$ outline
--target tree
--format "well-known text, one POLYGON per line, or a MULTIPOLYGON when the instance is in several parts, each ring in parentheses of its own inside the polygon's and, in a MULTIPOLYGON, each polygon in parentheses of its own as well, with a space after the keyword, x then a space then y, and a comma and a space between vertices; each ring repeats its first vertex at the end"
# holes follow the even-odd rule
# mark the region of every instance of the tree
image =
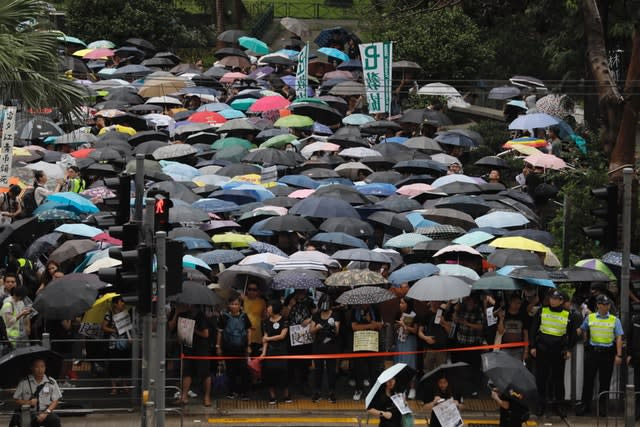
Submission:
POLYGON ((180 26, 176 14, 176 9, 171 1, 155 0, 139 0, 132 2, 125 0, 70 0, 68 7, 68 28, 72 29, 74 35, 88 40, 108 39, 119 45, 127 39, 132 37, 141 38, 151 41, 156 47, 163 48, 174 46, 176 38, 179 38, 184 28, 180 26))
POLYGON ((64 114, 68 114, 82 103, 85 92, 77 85, 65 78, 59 69, 59 60, 57 49, 60 43, 56 37, 60 34, 44 31, 36 31, 32 25, 24 25, 25 22, 32 20, 48 20, 42 2, 37 0, 0 0, 0 96, 4 99, 19 99, 26 108, 58 107, 64 114))
POLYGON ((389 40, 394 42, 394 59, 404 59, 414 61, 423 67, 429 79, 450 81, 476 78, 481 69, 494 61, 494 51, 488 44, 483 42, 479 27, 472 22, 458 6, 433 9, 409 8, 399 8, 393 2, 387 5, 380 5, 384 10, 380 12, 373 9, 368 11, 372 16, 364 24, 370 39, 377 41, 389 40))

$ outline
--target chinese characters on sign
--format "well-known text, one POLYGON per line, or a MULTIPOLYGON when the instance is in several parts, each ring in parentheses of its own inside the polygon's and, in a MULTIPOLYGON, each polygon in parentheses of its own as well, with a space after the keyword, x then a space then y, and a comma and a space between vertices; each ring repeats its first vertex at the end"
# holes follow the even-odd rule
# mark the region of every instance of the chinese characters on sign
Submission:
POLYGON ((0 187, 9 187, 9 181, 12 165, 12 153, 15 136, 16 115, 17 111, 17 107, 8 107, 4 109, 4 119, 2 125, 2 134, 0 150, 0 187))
POLYGON ((360 44, 359 47, 362 60, 363 74, 369 113, 390 113, 391 109, 392 75, 392 42, 377 42, 379 43, 360 44))
POLYGON ((295 89, 296 91, 296 97, 299 98, 306 97, 308 88, 308 71, 309 51, 309 47, 308 42, 299 54, 298 53, 297 61, 295 89))

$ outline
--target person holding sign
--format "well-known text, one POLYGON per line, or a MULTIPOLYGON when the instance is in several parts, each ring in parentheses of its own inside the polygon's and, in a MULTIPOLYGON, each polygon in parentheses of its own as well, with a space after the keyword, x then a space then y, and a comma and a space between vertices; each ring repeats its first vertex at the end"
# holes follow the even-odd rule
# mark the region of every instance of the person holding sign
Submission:
MULTIPOLYGON (((124 300, 122 296, 118 295, 112 298, 111 303, 111 309, 105 313, 102 328, 103 331, 108 338, 108 358, 117 360, 109 360, 107 370, 111 381, 112 389, 110 393, 113 396, 118 394, 118 379, 130 377, 129 370, 130 365, 126 359, 130 359, 131 355, 131 319, 124 300)), ((121 379, 122 383, 121 386, 126 386, 125 381, 121 379)), ((124 393, 126 389, 121 388, 120 392, 124 393)))
POLYGON ((459 412, 463 407, 463 399, 461 395, 455 393, 446 374, 442 372, 435 383, 435 387, 424 396, 424 405, 423 407, 426 411, 431 413, 430 421, 429 423, 430 427, 448 427, 452 425, 450 422, 440 418, 438 414, 442 415, 446 414, 447 419, 460 418, 460 426, 462 422, 459 412), (440 405, 444 405, 443 408, 448 407, 446 411, 435 410, 440 405))
MULTIPOLYGON (((311 354, 312 350, 313 337, 310 330, 311 327, 312 315, 315 309, 315 304, 309 296, 309 291, 306 289, 297 289, 292 298, 288 317, 289 323, 290 346, 289 350, 289 354, 294 355, 300 355, 311 354)), ((292 360, 289 364, 289 376, 299 387, 304 394, 308 394, 308 380, 310 365, 310 360, 301 359, 303 360, 292 360)))
MULTIPOLYGON (((424 341, 427 344, 423 347, 428 350, 441 350, 447 348, 451 326, 451 320, 446 317, 444 306, 442 301, 429 301, 429 309, 425 315, 423 321, 419 326, 418 331, 418 338, 424 341)), ((424 367, 425 371, 430 371, 447 362, 447 352, 441 351, 432 351, 425 354, 424 367)))
MULTIPOLYGON (((207 319, 203 311, 194 305, 180 304, 176 308, 171 319, 168 323, 169 330, 177 330, 178 338, 182 345, 182 353, 191 356, 208 356, 209 344, 209 331, 207 319)), ((188 393, 192 383, 193 377, 199 378, 203 381, 204 395, 203 401, 204 406, 211 406, 211 377, 209 373, 209 360, 196 360, 184 359, 183 364, 182 392, 181 396, 175 403, 179 405, 185 405, 188 400, 188 393)))
MULTIPOLYGON (((379 352, 379 332, 383 327, 383 323, 380 319, 380 315, 375 307, 369 304, 364 304, 355 307, 352 312, 353 348, 353 352, 379 352)), ((366 357, 358 360, 355 364, 355 370, 356 389, 353 396, 353 400, 358 401, 361 399, 365 382, 374 383, 377 365, 377 358, 371 357, 366 357)))

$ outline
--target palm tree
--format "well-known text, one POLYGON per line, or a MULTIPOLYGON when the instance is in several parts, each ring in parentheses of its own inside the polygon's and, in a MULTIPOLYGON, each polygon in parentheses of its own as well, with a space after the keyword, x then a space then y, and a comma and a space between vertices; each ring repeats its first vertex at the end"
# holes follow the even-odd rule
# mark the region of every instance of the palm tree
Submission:
POLYGON ((66 116, 82 104, 86 91, 63 75, 59 69, 59 58, 57 48, 60 42, 57 38, 58 33, 47 31, 39 31, 33 26, 24 24, 25 22, 44 21, 48 19, 42 2, 37 0, 0 0, 0 100, 19 99, 25 108, 57 107, 66 116))

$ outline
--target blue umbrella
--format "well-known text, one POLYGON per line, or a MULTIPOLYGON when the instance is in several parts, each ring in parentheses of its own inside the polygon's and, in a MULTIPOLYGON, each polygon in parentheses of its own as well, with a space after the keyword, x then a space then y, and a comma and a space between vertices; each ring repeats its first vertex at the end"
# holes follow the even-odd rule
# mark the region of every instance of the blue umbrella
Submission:
POLYGON ((362 70, 362 62, 358 59, 349 59, 349 60, 342 63, 336 68, 339 70, 345 70, 349 71, 362 70))
POLYGON ((201 111, 218 112, 228 109, 232 109, 231 108, 228 104, 224 103, 219 103, 215 102, 217 103, 209 103, 201 105, 196 111, 201 112, 201 111))
POLYGON ((283 183, 293 187, 303 188, 310 189, 314 189, 318 188, 320 184, 316 181, 304 175, 286 175, 278 179, 278 183, 283 183))
POLYGON ((416 263, 414 264, 410 264, 393 272, 389 277, 389 281, 394 285, 399 285, 403 283, 407 283, 416 281, 426 277, 439 273, 439 268, 433 264, 429 263, 416 263))
POLYGON ((479 275, 475 271, 470 268, 457 264, 438 264, 437 266, 440 270, 439 274, 442 276, 457 276, 466 277, 472 280, 479 280, 479 275))
POLYGON ((233 202, 214 198, 208 198, 204 199, 201 199, 195 202, 190 206, 200 209, 206 212, 221 213, 234 211, 238 209, 239 205, 233 202))
POLYGON ((360 216, 355 208, 354 208, 347 202, 337 198, 331 197, 310 197, 301 201, 291 208, 289 214, 320 218, 347 217, 360 218, 360 216))
MULTIPOLYGON (((70 220, 77 221, 81 218, 75 213, 71 211, 62 209, 58 209, 54 207, 48 209, 46 207, 44 208, 48 210, 39 211, 35 216, 41 221, 54 220, 70 220)), ((56 204, 50 201, 50 206, 55 206, 56 204)))
POLYGON ((192 268, 196 269, 195 268, 199 267, 203 268, 207 270, 211 270, 211 268, 202 260, 191 255, 184 255, 183 258, 183 262, 182 260, 183 267, 192 268))
POLYGON ((246 192, 241 191, 229 190, 220 190, 210 194, 211 197, 219 199, 225 201, 232 202, 238 205, 243 205, 248 203, 252 203, 257 201, 256 197, 246 192))
POLYGON ((190 179, 200 175, 200 171, 194 167, 186 164, 172 161, 168 161, 160 160, 160 164, 164 173, 170 175, 174 175, 172 174, 188 177, 190 181, 190 179))
MULTIPOLYGON (((546 279, 533 278, 521 277, 517 278, 532 284, 540 286, 547 287, 556 288, 555 284, 552 280, 546 279)), ((511 274, 514 270, 524 267, 524 266, 507 265, 497 270, 496 274, 509 277, 512 277, 511 274)))
POLYGON ((312 237, 310 240, 314 242, 318 242, 350 247, 357 248, 367 249, 368 247, 365 242, 358 238, 352 236, 348 234, 341 232, 325 232, 323 233, 319 233, 312 237))
MULTIPOLYGON (((472 228, 467 231, 470 232, 480 231, 491 234, 497 237, 503 236, 509 233, 507 230, 501 228, 495 227, 475 227, 477 228, 472 228)), ((552 245, 548 245, 546 246, 550 246, 552 245)))
POLYGON ((478 226, 483 227, 494 227, 503 228, 524 226, 530 222, 524 215, 518 212, 495 211, 476 218, 475 221, 478 226))
POLYGON ((529 114, 521 115, 509 124, 509 130, 524 130, 542 128, 546 128, 550 126, 558 124, 559 119, 547 114, 543 113, 535 113, 529 114))
POLYGON ((342 119, 343 124, 352 125, 358 126, 363 124, 375 121, 373 117, 368 115, 359 113, 355 113, 347 116, 342 119))
POLYGON ((75 211, 79 213, 96 213, 100 211, 91 201, 80 195, 76 193, 70 192, 63 192, 61 193, 55 193, 48 196, 47 199, 48 202, 54 202, 58 203, 62 206, 67 206, 71 207, 75 211))
POLYGON ((76 235, 91 238, 103 232, 101 229, 84 224, 63 224, 54 230, 58 232, 76 235))
POLYGON ((313 126, 313 132, 314 134, 325 135, 333 135, 333 132, 328 126, 315 122, 313 126))
POLYGON ((243 259, 244 255, 239 251, 235 250, 230 250, 219 249, 211 251, 202 253, 197 255, 196 258, 200 259, 209 265, 221 264, 232 264, 237 262, 243 259))
POLYGON ((356 186, 356 188, 361 194, 368 195, 383 196, 385 197, 390 196, 396 193, 397 189, 394 185, 386 183, 372 183, 368 184, 360 185, 356 186))
POLYGON ((284 257, 288 257, 288 255, 276 246, 262 242, 250 242, 249 247, 258 253, 270 253, 284 257))
POLYGON ((421 234, 413 233, 405 233, 394 237, 385 242, 384 247, 391 248, 410 248, 414 247, 418 243, 428 241, 433 239, 428 237, 421 234))
POLYGON ((475 246, 493 239, 495 236, 491 234, 487 233, 483 231, 474 231, 468 233, 453 240, 452 243, 465 245, 470 246, 475 246))
POLYGON ((212 249, 213 245, 210 241, 202 239, 191 237, 178 237, 174 239, 180 241, 184 243, 188 250, 205 249, 212 249))
POLYGON ((320 52, 328 56, 333 58, 338 59, 344 62, 349 61, 349 56, 345 53, 337 49, 328 47, 323 47, 318 49, 318 52, 320 52))
POLYGON ((409 138, 405 137, 389 137, 391 138, 386 138, 381 141, 381 143, 396 143, 403 144, 409 138))
POLYGON ((273 193, 272 193, 264 187, 259 185, 251 184, 244 182, 238 182, 232 181, 221 186, 224 190, 231 189, 234 191, 242 192, 247 194, 254 198, 257 201, 264 201, 275 197, 273 193))
POLYGON ((425 219, 420 213, 416 212, 412 212, 405 215, 408 221, 410 222, 414 229, 420 228, 431 227, 436 226, 441 224, 430 220, 425 219))
POLYGON ((271 230, 268 230, 263 228, 264 224, 271 218, 267 218, 253 224, 250 228, 249 230, 249 234, 256 236, 262 236, 264 237, 271 236, 275 233, 271 230))

